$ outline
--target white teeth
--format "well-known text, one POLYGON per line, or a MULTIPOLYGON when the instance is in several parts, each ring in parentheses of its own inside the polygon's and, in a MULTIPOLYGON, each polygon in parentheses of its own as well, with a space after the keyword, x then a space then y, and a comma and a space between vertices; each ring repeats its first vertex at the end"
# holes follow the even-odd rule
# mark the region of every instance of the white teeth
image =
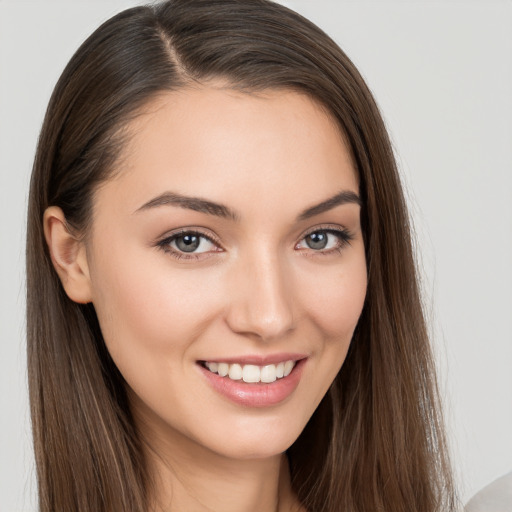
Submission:
MULTIPOLYGON (((222 377, 224 377, 228 375, 229 371, 229 365, 226 363, 219 363, 218 366, 218 374, 222 377)), ((212 371, 214 371, 210 369, 212 368, 208 368, 212 371)))
POLYGON ((284 365, 284 377, 288 376, 291 372, 295 364, 294 361, 286 361, 284 365))
POLYGON ((229 368, 229 378, 233 380, 238 380, 242 379, 242 369, 241 365, 237 364, 231 364, 229 368))
POLYGON ((261 382, 268 383, 274 382, 276 380, 277 374, 276 366, 274 365, 267 365, 261 369, 261 382))
POLYGON ((243 366, 237 363, 232 364, 212 362, 205 362, 204 366, 212 372, 217 373, 222 377, 227 377, 233 380, 242 380, 247 383, 256 383, 260 382, 267 383, 271 383, 277 380, 289 376, 297 361, 289 360, 276 364, 272 364, 260 367, 260 366, 248 364, 243 366))
POLYGON ((260 369, 258 366, 252 365, 244 365, 242 372, 242 377, 244 381, 244 382, 251 383, 255 383, 260 381, 260 369))
POLYGON ((217 372, 218 370, 218 363, 214 362, 210 362, 212 363, 209 363, 208 368, 213 372, 217 372))

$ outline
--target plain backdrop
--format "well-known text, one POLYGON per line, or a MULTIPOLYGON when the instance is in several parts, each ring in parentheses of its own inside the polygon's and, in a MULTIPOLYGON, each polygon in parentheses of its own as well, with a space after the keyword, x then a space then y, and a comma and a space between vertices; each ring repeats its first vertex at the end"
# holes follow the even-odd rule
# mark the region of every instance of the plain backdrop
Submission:
MULTIPOLYGON (((415 226, 426 305, 440 371, 453 458, 462 497, 467 499, 484 485, 512 469, 512 3, 508 1, 415 1, 386 1, 292 0, 282 2, 307 16, 329 33, 355 62, 375 94, 390 131, 405 184, 415 226)), ((76 48, 104 19, 137 2, 124 0, 97 1, 0 0, 0 439, 0 511, 35 511, 35 483, 27 396, 24 327, 24 238, 28 183, 37 137, 49 96, 57 78, 76 48)))

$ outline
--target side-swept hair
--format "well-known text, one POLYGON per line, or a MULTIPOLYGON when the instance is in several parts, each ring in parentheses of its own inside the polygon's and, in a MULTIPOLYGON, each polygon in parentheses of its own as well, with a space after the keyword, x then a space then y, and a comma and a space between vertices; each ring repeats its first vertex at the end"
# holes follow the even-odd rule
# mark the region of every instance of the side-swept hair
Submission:
POLYGON ((29 204, 27 244, 27 325, 30 398, 41 512, 147 512, 152 491, 143 456, 143 445, 130 414, 123 379, 106 350, 93 305, 73 303, 67 296, 51 263, 43 232, 43 213, 51 204, 63 209, 69 228, 85 234, 90 223, 93 192, 99 183, 110 178, 127 137, 123 128, 155 95, 220 78, 238 90, 249 92, 270 89, 294 90, 305 93, 324 106, 343 131, 356 163, 363 205, 362 218, 368 273, 367 297, 346 361, 310 422, 288 452, 293 488, 308 512, 444 512, 456 509, 431 353, 420 301, 407 211, 388 135, 372 95, 351 61, 323 31, 293 11, 267 0, 170 0, 159 4, 128 9, 108 20, 83 43, 64 70, 51 97, 40 136, 32 175, 29 204))

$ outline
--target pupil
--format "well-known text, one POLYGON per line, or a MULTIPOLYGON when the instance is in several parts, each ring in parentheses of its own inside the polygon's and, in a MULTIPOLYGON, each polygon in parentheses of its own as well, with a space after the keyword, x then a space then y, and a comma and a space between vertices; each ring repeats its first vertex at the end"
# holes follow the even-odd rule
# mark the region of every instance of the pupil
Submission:
POLYGON ((328 238, 327 234, 323 232, 317 232, 311 234, 306 237, 306 242, 309 247, 313 249, 321 249, 325 248, 327 244, 328 238))
POLYGON ((179 249, 184 252, 193 252, 198 248, 200 241, 199 237, 195 235, 184 235, 176 239, 176 244, 179 249))

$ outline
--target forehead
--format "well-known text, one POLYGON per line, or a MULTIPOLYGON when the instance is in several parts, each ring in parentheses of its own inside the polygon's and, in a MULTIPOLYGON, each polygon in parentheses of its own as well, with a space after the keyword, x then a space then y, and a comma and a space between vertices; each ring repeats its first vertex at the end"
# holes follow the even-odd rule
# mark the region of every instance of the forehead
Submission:
POLYGON ((357 178, 350 153, 338 124, 321 105, 304 94, 291 91, 267 91, 259 93, 247 93, 219 87, 202 86, 161 94, 147 105, 142 113, 128 125, 128 141, 121 155, 120 168, 113 187, 102 187, 99 196, 106 196, 112 188, 116 196, 109 200, 125 199, 126 207, 133 211, 150 198, 168 190, 230 204, 234 209, 266 208, 276 212, 285 199, 290 208, 302 209, 305 203, 321 200, 341 189, 358 192, 357 178))

